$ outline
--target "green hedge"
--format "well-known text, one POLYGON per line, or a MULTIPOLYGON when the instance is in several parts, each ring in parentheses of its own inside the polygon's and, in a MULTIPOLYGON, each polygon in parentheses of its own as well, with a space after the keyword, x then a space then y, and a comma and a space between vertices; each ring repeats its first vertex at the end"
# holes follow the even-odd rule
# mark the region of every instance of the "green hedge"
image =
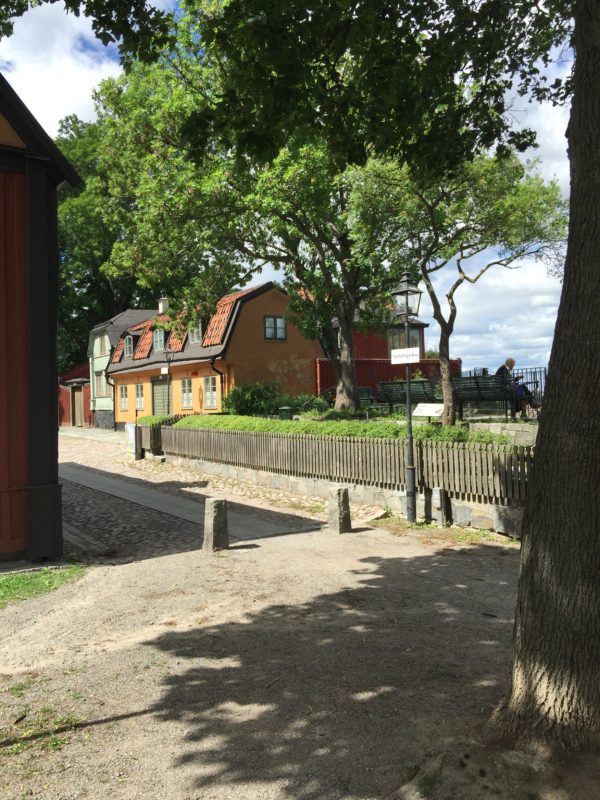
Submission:
POLYGON ((282 394, 275 384, 263 382, 258 382, 250 384, 240 384, 234 387, 223 399, 223 408, 233 414, 246 416, 259 415, 276 415, 280 407, 289 407, 293 413, 309 410, 324 411, 328 409, 328 403, 323 399, 309 394, 295 395, 282 394))
MULTIPOLYGON (((194 415, 182 419, 175 423, 176 428, 196 428, 294 434, 306 434, 320 436, 338 436, 384 438, 406 438, 406 424, 395 420, 380 420, 366 421, 360 420, 322 421, 303 419, 295 421, 266 419, 234 415, 224 416, 194 415)), ((466 427, 458 426, 421 425, 413 427, 413 435, 416 440, 433 440, 455 442, 505 443, 508 437, 485 431, 470 433, 466 427)))
POLYGON ((163 424, 172 418, 172 415, 155 416, 151 415, 140 417, 136 420, 136 424, 139 425, 150 426, 156 424, 163 424))

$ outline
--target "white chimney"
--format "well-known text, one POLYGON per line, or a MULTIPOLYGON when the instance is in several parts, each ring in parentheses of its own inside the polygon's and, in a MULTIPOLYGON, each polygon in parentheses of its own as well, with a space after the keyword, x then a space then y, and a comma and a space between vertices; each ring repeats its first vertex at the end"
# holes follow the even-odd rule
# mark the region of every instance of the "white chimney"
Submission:
POLYGON ((158 305, 158 310, 160 314, 164 314, 167 311, 168 307, 168 298, 163 296, 159 298, 158 305))

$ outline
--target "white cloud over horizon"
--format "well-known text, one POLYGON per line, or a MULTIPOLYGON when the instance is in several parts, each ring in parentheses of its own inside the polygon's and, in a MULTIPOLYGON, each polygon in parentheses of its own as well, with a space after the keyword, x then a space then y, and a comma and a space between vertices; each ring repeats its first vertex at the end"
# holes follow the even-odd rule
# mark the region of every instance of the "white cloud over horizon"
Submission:
MULTIPOLYGON (((119 75, 118 53, 114 46, 106 48, 94 38, 90 20, 65 13, 62 3, 36 7, 15 21, 13 37, 0 41, 0 70, 50 136, 57 136, 59 119, 74 113, 86 120, 94 119, 93 91, 103 79, 119 75)), ((458 316, 451 344, 452 357, 462 357, 464 369, 476 367, 496 367, 510 355, 522 366, 542 366, 548 362, 561 288, 558 280, 547 275, 543 265, 531 262, 516 270, 493 268, 474 286, 463 284, 457 295, 458 316)), ((527 153, 526 158, 539 158, 541 171, 545 179, 556 178, 566 197, 569 189, 569 171, 565 136, 569 109, 553 107, 549 104, 528 104, 524 98, 514 101, 513 117, 518 125, 532 127, 538 134, 538 148, 527 153)), ((432 318, 429 302, 424 295, 420 319, 431 324, 426 333, 427 348, 437 349, 438 329, 432 318)), ((162 8, 172 8, 175 0, 159 0, 154 4, 162 8)), ((255 279, 262 282, 277 275, 271 269, 255 279)), ((556 70, 564 73, 569 65, 564 65, 556 70)))

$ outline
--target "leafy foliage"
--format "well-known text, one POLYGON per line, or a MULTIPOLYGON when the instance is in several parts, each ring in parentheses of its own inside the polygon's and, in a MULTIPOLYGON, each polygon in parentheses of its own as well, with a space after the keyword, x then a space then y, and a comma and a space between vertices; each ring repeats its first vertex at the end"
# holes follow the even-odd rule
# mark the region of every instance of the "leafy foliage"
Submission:
MULTIPOLYGON (((358 420, 320 421, 305 419, 290 421, 231 415, 227 416, 193 415, 182 419, 175 423, 174 428, 199 428, 292 434, 305 434, 317 436, 345 436, 365 438, 406 438, 406 425, 395 420, 380 420, 370 421, 358 420)), ((480 432, 469 434, 468 429, 460 427, 447 427, 424 425, 415 427, 414 432, 415 439, 422 440, 434 439, 439 441, 456 442, 505 443, 506 437, 488 432, 480 432)))
POLYGON ((237 415, 243 415, 277 414, 280 407, 289 407, 294 413, 310 410, 324 410, 328 408, 327 402, 311 395, 302 395, 294 396, 282 394, 275 384, 257 382, 252 384, 240 384, 234 387, 223 399, 223 405, 225 409, 237 415))

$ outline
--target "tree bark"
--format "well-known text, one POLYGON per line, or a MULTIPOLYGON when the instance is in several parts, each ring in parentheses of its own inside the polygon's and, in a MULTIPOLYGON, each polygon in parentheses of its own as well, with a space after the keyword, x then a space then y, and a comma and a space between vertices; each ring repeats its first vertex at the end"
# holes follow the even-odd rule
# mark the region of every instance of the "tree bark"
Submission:
POLYGON ((600 729, 600 417, 598 405, 600 382, 600 216, 598 212, 600 184, 600 6, 596 0, 579 0, 575 5, 575 62, 573 102, 568 130, 571 183, 571 216, 563 287, 538 438, 534 469, 527 499, 523 527, 523 542, 509 691, 492 719, 492 731, 518 739, 542 739, 551 745, 575 749, 587 746, 600 729))
POLYGON ((339 356, 337 379, 335 410, 356 410, 358 406, 354 352, 354 310, 344 309, 344 312, 338 315, 339 331, 339 356))
POLYGON ((454 425, 455 421, 455 405, 453 389, 451 379, 449 343, 451 332, 446 325, 440 325, 441 330, 439 342, 439 357, 441 380, 443 399, 442 425, 454 425))

